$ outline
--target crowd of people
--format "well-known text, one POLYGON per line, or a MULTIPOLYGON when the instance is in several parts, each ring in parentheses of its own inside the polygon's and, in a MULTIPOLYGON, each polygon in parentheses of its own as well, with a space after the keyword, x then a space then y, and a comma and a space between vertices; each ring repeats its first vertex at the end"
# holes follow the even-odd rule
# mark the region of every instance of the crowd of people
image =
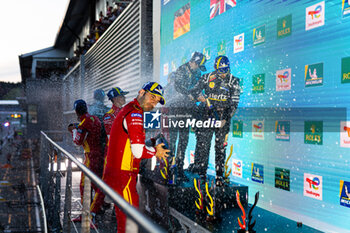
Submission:
MULTIPOLYGON (((205 181, 208 165, 209 153, 212 137, 215 132, 215 153, 216 185, 224 185, 224 165, 226 153, 227 139, 231 119, 237 108, 240 94, 239 79, 230 74, 230 66, 229 59, 225 56, 218 56, 215 60, 213 72, 202 75, 206 70, 206 57, 201 53, 195 52, 189 62, 181 66, 173 73, 169 74, 169 82, 164 91, 162 86, 155 82, 148 82, 140 89, 136 98, 132 101, 125 105, 125 96, 127 92, 118 87, 113 88, 106 94, 112 103, 112 107, 109 111, 104 104, 105 93, 100 88, 94 92, 95 103, 88 108, 84 99, 75 101, 74 108, 80 124, 69 124, 68 129, 71 133, 75 144, 83 146, 85 155, 84 164, 132 205, 138 208, 139 202, 139 197, 136 190, 137 177, 142 159, 148 159, 154 156, 160 160, 168 158, 169 153, 176 154, 177 179, 179 183, 188 181, 184 169, 184 159, 189 137, 189 127, 177 127, 170 129, 169 149, 163 142, 159 142, 154 138, 150 140, 151 144, 145 142, 146 138, 143 119, 144 112, 150 111, 159 103, 165 106, 168 112, 178 117, 177 120, 182 120, 189 113, 198 112, 190 117, 203 120, 212 119, 220 123, 214 127, 202 128, 198 126, 194 128, 197 141, 194 164, 190 167, 189 171, 200 175, 201 179, 205 181)), ((92 184, 95 195, 90 209, 93 220, 100 211, 104 201, 104 193, 92 184)), ((126 215, 115 205, 118 232, 125 232, 126 222, 126 215)), ((83 200, 84 184, 84 174, 82 173, 80 186, 81 200, 83 200)), ((81 215, 72 221, 81 221, 81 215)))
POLYGON ((82 45, 78 45, 75 51, 74 52, 74 56, 67 61, 67 64, 68 70, 74 66, 79 60, 80 56, 85 54, 92 46, 103 34, 114 21, 122 12, 126 7, 128 3, 118 3, 116 2, 114 7, 110 6, 107 5, 107 11, 105 16, 101 10, 99 14, 99 19, 94 22, 93 23, 90 28, 90 33, 84 38, 83 43, 82 45))

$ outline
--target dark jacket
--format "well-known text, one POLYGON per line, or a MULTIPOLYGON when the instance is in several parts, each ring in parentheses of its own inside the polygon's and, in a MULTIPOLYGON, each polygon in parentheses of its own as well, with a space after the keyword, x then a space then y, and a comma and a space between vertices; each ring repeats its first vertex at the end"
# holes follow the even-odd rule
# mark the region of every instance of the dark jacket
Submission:
POLYGON ((173 103, 174 102, 173 106, 176 107, 189 107, 193 105, 194 105, 195 101, 191 95, 190 91, 196 84, 200 78, 201 74, 200 70, 194 71, 191 70, 189 63, 185 63, 178 68, 175 73, 175 88, 176 92, 174 94, 175 95, 173 103))
POLYGON ((207 107, 213 111, 218 112, 224 113, 225 117, 218 117, 221 119, 227 119, 232 117, 238 105, 240 96, 240 92, 239 79, 231 74, 226 74, 225 78, 221 78, 215 71, 210 73, 203 75, 195 86, 190 92, 193 97, 197 99, 201 94, 203 90, 207 99, 207 107))

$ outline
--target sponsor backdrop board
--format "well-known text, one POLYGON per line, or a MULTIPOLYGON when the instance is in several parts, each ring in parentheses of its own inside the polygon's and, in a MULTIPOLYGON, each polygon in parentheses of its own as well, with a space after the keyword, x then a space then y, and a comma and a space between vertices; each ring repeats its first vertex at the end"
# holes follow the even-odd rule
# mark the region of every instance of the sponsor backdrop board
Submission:
MULTIPOLYGON (((350 180, 350 124, 348 119, 350 115, 350 52, 349 48, 350 8, 349 1, 343 0, 319 1, 315 0, 305 1, 298 0, 292 1, 243 1, 161 0, 161 32, 160 83, 166 86, 168 73, 190 59, 191 55, 194 51, 204 52, 208 59, 206 66, 209 72, 213 70, 214 59, 218 55, 224 54, 230 58, 232 73, 241 79, 242 93, 239 108, 301 108, 301 113, 294 115, 298 120, 281 117, 267 120, 261 115, 247 116, 245 111, 238 111, 232 120, 228 141, 227 156, 231 144, 235 145, 229 166, 242 162, 242 172, 231 173, 230 179, 249 186, 249 201, 253 202, 255 192, 260 191, 259 206, 287 217, 304 216, 311 221, 304 223, 325 231, 343 232, 350 227, 348 208, 344 207, 349 204, 345 190, 350 180), (263 169, 263 184, 252 179, 253 163, 263 169), (335 108, 345 108, 345 119, 339 119, 331 115, 337 111, 323 108, 335 108), (276 187, 276 167, 286 172, 276 187), (290 184, 286 191, 286 178, 289 173, 290 184), (264 132, 258 132, 261 125, 252 123, 263 123, 264 132), (179 32, 174 37, 174 24, 179 32), (339 184, 343 184, 340 195, 339 184), (285 208, 289 211, 279 211, 285 208)), ((187 165, 191 162, 191 151, 195 150, 195 135, 191 132, 186 153, 187 165)), ((208 174, 214 174, 215 161, 214 138, 212 138, 208 174)))

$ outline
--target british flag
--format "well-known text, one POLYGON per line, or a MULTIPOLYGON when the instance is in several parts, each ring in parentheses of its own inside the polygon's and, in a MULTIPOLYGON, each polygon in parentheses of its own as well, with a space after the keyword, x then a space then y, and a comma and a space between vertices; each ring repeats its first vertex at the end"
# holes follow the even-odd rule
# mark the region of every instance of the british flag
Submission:
POLYGON ((223 13, 231 8, 236 6, 236 0, 210 0, 210 19, 214 18, 214 17, 219 15, 223 13))

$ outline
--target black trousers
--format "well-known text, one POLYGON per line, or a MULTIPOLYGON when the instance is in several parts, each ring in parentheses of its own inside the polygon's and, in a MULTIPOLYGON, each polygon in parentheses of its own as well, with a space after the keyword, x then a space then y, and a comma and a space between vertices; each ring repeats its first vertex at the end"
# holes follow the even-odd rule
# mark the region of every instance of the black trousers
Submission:
POLYGON ((184 165, 185 152, 188 144, 189 132, 189 128, 175 128, 170 131, 170 140, 171 150, 172 148, 174 152, 175 151, 176 145, 176 141, 178 138, 178 141, 176 153, 176 160, 175 158, 177 168, 178 170, 182 170, 184 165))
POLYGON ((195 168, 198 172, 199 175, 206 175, 208 166, 210 149, 211 147, 211 142, 214 132, 215 134, 215 164, 216 176, 223 176, 226 153, 226 147, 225 143, 230 129, 230 119, 227 119, 225 125, 220 128, 198 129, 196 134, 197 140, 195 152, 195 158, 194 163, 195 168))
MULTIPOLYGON (((170 127, 169 130, 169 136, 170 140, 169 144, 171 152, 174 156, 176 150, 176 156, 175 160, 178 171, 180 170, 180 172, 183 170, 185 154, 186 149, 187 149, 189 134, 189 128, 183 127, 185 128, 175 127, 170 127), (177 146, 176 143, 177 139, 178 141, 177 146)), ((177 116, 171 119, 174 121, 182 121, 186 122, 187 118, 183 116, 189 113, 190 109, 191 108, 183 108, 185 107, 179 108, 173 107, 169 109, 169 115, 177 116)))

